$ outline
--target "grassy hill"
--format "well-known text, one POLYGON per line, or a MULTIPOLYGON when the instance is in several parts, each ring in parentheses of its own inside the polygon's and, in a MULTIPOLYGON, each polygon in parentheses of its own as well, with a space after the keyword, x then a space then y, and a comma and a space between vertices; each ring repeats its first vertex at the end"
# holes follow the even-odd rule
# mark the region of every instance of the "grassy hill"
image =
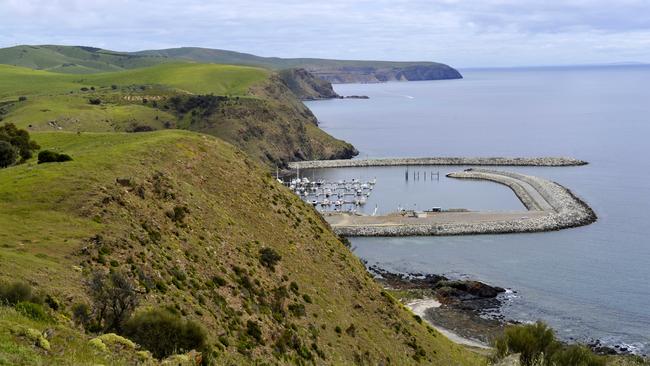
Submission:
POLYGON ((417 320, 374 282, 360 262, 334 235, 316 211, 278 183, 244 153, 215 138, 186 131, 170 130, 139 134, 115 133, 32 133, 42 148, 70 154, 74 161, 39 165, 32 162, 0 170, 0 279, 26 281, 61 304, 50 321, 34 321, 7 308, 0 309, 0 362, 12 364, 132 364, 137 354, 126 346, 102 351, 91 348, 88 341, 97 334, 85 334, 69 321, 73 304, 90 302, 86 282, 94 272, 121 272, 134 282, 142 295, 139 309, 166 306, 203 325, 207 331, 210 357, 217 364, 340 364, 394 364, 471 365, 485 363, 480 357, 456 345, 417 320), (50 334, 50 352, 35 346, 26 328, 50 334), (282 257, 272 270, 259 257, 261 248, 271 248, 282 257), (250 323, 258 324, 260 332, 250 332, 250 323))
POLYGON ((340 83, 351 82, 381 82, 385 81, 453 79, 462 77, 458 71, 447 65, 433 62, 406 62, 320 59, 312 58, 292 58, 262 57, 250 54, 224 50, 190 47, 132 52, 119 52, 79 46, 22 46, 0 49, 0 64, 4 64, 65 73, 77 74, 116 71, 143 67, 181 60, 208 63, 243 65, 278 70, 294 68, 305 69, 311 73, 327 81, 340 83))
POLYGON ((136 85, 164 86, 179 92, 198 94, 236 95, 245 96, 252 85, 263 82, 269 77, 270 72, 264 69, 240 66, 177 62, 117 72, 101 73, 86 75, 74 75, 32 70, 20 67, 0 65, 0 100, 18 96, 23 96, 73 92, 78 92, 81 87, 109 88, 113 85, 119 85, 123 86, 136 85))
POLYGON ((145 67, 155 65, 167 61, 157 57, 141 56, 89 47, 77 46, 61 46, 51 45, 33 46, 25 45, 0 49, 0 63, 5 64, 43 70, 47 70, 56 72, 77 74, 118 71, 126 69, 145 67))
POLYGON ((316 118, 291 92, 277 74, 265 69, 241 66, 176 62, 123 71, 78 75, 56 73, 0 64, 0 118, 32 131, 72 131, 76 132, 143 131, 176 128, 198 131, 218 136, 237 145, 256 158, 272 166, 283 166, 292 160, 351 157, 356 151, 349 144, 331 137, 318 128, 316 118))

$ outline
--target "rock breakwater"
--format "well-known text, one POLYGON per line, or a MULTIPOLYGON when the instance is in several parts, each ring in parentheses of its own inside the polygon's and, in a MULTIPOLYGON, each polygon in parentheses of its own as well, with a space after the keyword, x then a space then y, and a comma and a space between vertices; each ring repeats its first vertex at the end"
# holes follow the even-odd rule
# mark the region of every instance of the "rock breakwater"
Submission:
POLYGON ((430 165, 453 166, 546 166, 550 167, 569 166, 579 166, 588 164, 586 161, 564 157, 537 157, 533 158, 511 157, 422 157, 420 158, 392 158, 370 159, 359 159, 349 160, 345 159, 333 160, 323 160, 292 162, 288 164, 291 169, 328 168, 355 167, 392 166, 413 166, 417 165, 422 166, 430 165))
POLYGON ((326 217, 336 233, 346 236, 388 236, 463 235, 538 232, 551 231, 587 225, 596 221, 597 217, 593 210, 583 201, 577 197, 568 189, 557 183, 538 177, 510 172, 482 169, 469 169, 463 172, 449 173, 448 177, 460 179, 468 179, 487 180, 503 184, 511 188, 528 209, 519 213, 479 212, 457 213, 453 212, 433 213, 424 218, 402 218, 398 220, 389 216, 353 216, 340 220, 334 216, 326 217))

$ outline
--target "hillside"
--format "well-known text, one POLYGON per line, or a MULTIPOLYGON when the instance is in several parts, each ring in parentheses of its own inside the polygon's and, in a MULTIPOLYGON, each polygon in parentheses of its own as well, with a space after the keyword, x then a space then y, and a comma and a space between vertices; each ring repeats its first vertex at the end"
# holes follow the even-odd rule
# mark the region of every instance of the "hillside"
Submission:
POLYGON ((351 145, 330 136, 318 128, 316 119, 309 109, 301 103, 277 74, 265 69, 241 66, 176 62, 123 71, 78 75, 65 74, 0 65, 0 118, 32 131, 134 132, 173 128, 197 131, 220 137, 238 146, 257 159, 273 167, 286 165, 289 161, 311 159, 348 158, 357 153, 351 145))
POLYGON ((0 63, 10 65, 57 72, 79 74, 118 71, 128 69, 151 66, 164 62, 160 57, 133 55, 90 47, 78 46, 68 46, 46 45, 38 46, 23 45, 0 49, 0 63))
POLYGON ((136 351, 93 350, 87 341, 97 334, 85 334, 69 320, 73 304, 90 303, 87 284, 93 273, 121 273, 134 283, 140 295, 139 312, 150 307, 167 307, 203 325, 208 335, 205 357, 217 364, 339 364, 392 364, 471 365, 484 363, 479 357, 454 344, 413 317, 373 281, 362 264, 329 229, 317 212, 281 185, 242 152, 216 138, 185 131, 171 130, 137 134, 117 133, 33 133, 33 138, 45 149, 69 153, 75 160, 64 163, 36 164, 32 162, 0 170, 0 276, 2 280, 21 280, 31 283, 38 292, 48 295, 58 303, 54 321, 35 321, 8 310, 0 310, 0 361, 11 364, 130 364, 136 351), (26 327, 40 332, 47 329, 50 351, 32 345, 26 327), (269 248, 280 256, 274 266, 265 265, 262 248, 269 248))
POLYGON ((79 46, 61 46, 46 45, 42 46, 22 46, 0 49, 0 64, 5 64, 58 72, 75 74, 113 71, 143 67, 180 60, 188 60, 197 62, 241 65, 259 67, 275 70, 297 68, 304 69, 324 80, 337 83, 430 80, 463 78, 459 72, 448 65, 432 62, 405 62, 319 59, 311 58, 290 58, 262 57, 250 54, 214 49, 190 47, 132 52, 119 52, 79 46))

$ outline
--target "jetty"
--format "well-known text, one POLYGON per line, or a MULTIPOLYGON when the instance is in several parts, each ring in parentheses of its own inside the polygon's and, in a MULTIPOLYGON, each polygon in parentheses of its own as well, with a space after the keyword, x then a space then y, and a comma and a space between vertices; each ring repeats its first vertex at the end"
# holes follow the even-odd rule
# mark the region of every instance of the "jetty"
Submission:
POLYGON ((324 217, 337 234, 347 236, 421 236, 520 233, 550 231, 587 225, 596 221, 597 217, 591 208, 568 189, 557 183, 538 177, 505 171, 482 169, 466 169, 468 170, 447 174, 449 178, 464 179, 487 180, 508 186, 522 202, 526 210, 506 212, 441 211, 437 210, 415 213, 398 212, 386 215, 374 216, 351 213, 325 213, 324 217))
POLYGON ((288 164, 290 169, 308 169, 331 168, 356 167, 404 166, 433 166, 437 165, 442 166, 529 166, 544 167, 579 166, 589 164, 585 161, 566 157, 535 157, 531 158, 521 157, 422 157, 418 158, 388 158, 366 159, 356 159, 322 160, 291 162, 288 164))

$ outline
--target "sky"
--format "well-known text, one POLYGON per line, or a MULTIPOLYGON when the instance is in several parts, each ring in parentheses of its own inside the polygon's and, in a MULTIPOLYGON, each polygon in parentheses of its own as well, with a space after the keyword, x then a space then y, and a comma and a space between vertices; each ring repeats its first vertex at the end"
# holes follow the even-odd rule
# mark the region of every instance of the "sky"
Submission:
POLYGON ((226 49, 265 56, 389 60, 438 61, 458 67, 495 67, 639 62, 650 63, 650 0, 479 0, 272 0, 264 1, 242 0, 179 0, 0 0, 0 47, 28 44, 58 44, 91 46, 123 51, 191 46, 226 49))

